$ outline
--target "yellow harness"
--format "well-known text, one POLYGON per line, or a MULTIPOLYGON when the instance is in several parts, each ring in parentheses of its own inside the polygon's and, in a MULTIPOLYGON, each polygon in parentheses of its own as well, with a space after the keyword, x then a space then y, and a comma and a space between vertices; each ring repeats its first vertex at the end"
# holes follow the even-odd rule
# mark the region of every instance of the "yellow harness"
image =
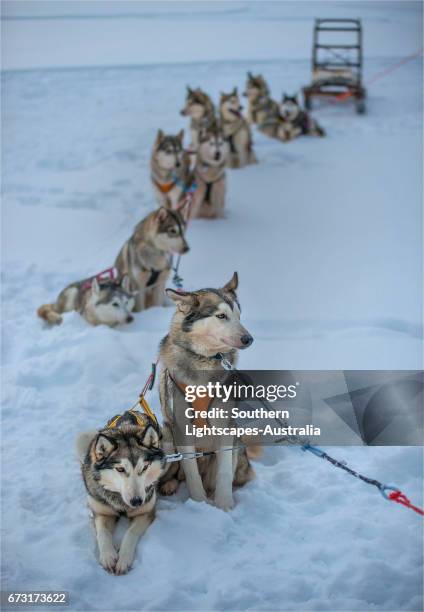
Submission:
MULTIPOLYGON (((143 395, 140 395, 138 402, 143 411, 153 422, 158 428, 159 426, 157 419, 143 395)), ((132 407, 128 412, 134 417, 136 421, 138 426, 143 427, 147 426, 139 413, 132 407)), ((116 427, 122 415, 118 414, 109 421, 107 425, 107 429, 111 429, 116 427)))

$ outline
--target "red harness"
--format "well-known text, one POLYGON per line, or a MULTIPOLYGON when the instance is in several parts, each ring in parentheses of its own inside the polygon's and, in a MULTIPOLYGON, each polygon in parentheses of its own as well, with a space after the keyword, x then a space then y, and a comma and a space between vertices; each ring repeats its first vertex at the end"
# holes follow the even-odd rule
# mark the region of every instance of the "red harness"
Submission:
POLYGON ((93 280, 96 279, 100 283, 105 280, 117 282, 119 277, 118 271, 115 267, 111 267, 86 280, 82 286, 83 289, 87 289, 91 288, 93 280))

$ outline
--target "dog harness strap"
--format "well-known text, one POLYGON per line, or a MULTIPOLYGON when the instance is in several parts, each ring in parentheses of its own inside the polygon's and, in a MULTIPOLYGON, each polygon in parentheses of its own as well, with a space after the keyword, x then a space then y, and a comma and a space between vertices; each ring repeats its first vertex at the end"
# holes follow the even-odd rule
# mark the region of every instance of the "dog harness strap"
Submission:
POLYGON ((151 409, 144 396, 145 395, 141 395, 139 399, 139 404, 147 416, 158 426, 158 422, 156 417, 152 410, 151 409))
POLYGON ((211 194, 213 183, 214 182, 206 182, 206 187, 204 203, 210 204, 211 202, 211 194))
POLYGON ((234 134, 232 134, 227 137, 230 146, 230 150, 233 154, 237 152, 234 143, 234 134))
POLYGON ((156 283, 157 280, 161 272, 160 270, 156 270, 152 269, 151 272, 150 276, 147 282, 146 287, 149 287, 156 283))

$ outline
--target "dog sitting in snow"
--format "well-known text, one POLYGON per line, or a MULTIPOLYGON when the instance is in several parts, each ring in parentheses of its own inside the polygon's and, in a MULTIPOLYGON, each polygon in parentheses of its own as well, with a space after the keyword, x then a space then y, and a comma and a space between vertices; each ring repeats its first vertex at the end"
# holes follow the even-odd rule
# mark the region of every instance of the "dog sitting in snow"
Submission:
POLYGON ((199 88, 193 90, 188 86, 185 104, 181 111, 181 115, 190 117, 191 121, 190 123, 191 141, 190 147, 194 152, 198 149, 200 132, 208 128, 216 121, 214 104, 209 96, 199 88))
POLYGON ((112 327, 133 321, 132 311, 135 305, 135 296, 130 290, 130 281, 127 275, 123 276, 119 283, 111 270, 107 277, 100 275, 70 284, 59 295, 55 303, 47 304, 40 306, 37 311, 38 316, 50 324, 60 324, 63 320, 62 314, 74 310, 78 312, 92 325, 106 325, 112 327))
POLYGON ((301 135, 308 135, 321 137, 325 136, 325 130, 304 110, 301 107, 296 96, 288 96, 283 93, 282 101, 280 105, 280 113, 285 123, 286 139, 290 140, 301 135))
MULTIPOLYGON (((240 322, 240 308, 237 297, 238 277, 235 272, 230 281, 218 289, 202 289, 192 292, 167 290, 167 294, 175 303, 176 308, 169 332, 161 342, 160 357, 163 368, 160 377, 160 398, 164 421, 163 449, 167 452, 174 452, 174 439, 179 453, 205 449, 206 439, 195 439, 196 444, 186 439, 181 446, 175 438, 176 431, 174 427, 187 408, 184 396, 185 386, 205 384, 205 371, 213 378, 227 375, 222 366, 223 358, 235 365, 238 350, 248 348, 254 340, 240 322)), ((172 494, 177 488, 180 480, 185 478, 190 496, 194 501, 205 501, 213 495, 215 505, 225 510, 233 507, 233 486, 242 486, 254 477, 246 450, 237 438, 230 437, 220 440, 229 450, 198 459, 183 459, 180 464, 171 463, 162 478, 160 491, 164 494, 172 494)), ((208 416, 205 425, 220 427, 230 427, 231 417, 214 418, 208 416)), ((205 398, 206 405, 191 404, 197 410, 210 412, 210 408, 219 406, 218 398, 205 398)))
POLYGON ((258 163, 253 151, 251 131, 248 123, 241 113, 242 109, 238 95, 236 86, 231 93, 221 93, 220 104, 220 117, 224 135, 229 143, 230 150, 228 166, 232 168, 241 168, 249 164, 258 163))
POLYGON ((153 306, 163 305, 165 297, 164 289, 171 270, 171 262, 172 254, 183 254, 188 252, 189 247, 185 239, 186 222, 183 214, 187 202, 177 210, 162 207, 150 214, 137 224, 131 237, 125 242, 116 259, 115 266, 120 276, 127 276, 129 280, 129 287, 136 297, 134 311, 140 311, 153 306))
POLYGON ((226 179, 226 169, 229 152, 229 146, 219 125, 215 123, 207 129, 205 129, 200 133, 199 140, 199 144, 194 171, 194 177, 197 187, 194 193, 193 201, 191 209, 191 217, 215 218, 222 217, 224 213, 225 201, 226 179))
POLYGON ((262 75, 258 75, 254 76, 251 72, 247 72, 247 79, 245 91, 243 95, 247 97, 248 101, 247 120, 249 124, 254 124, 258 122, 257 113, 257 105, 260 98, 269 97, 269 89, 267 84, 262 75))
POLYGON ((154 519, 155 515, 157 481, 165 468, 165 456, 160 447, 161 433, 157 424, 145 414, 132 410, 111 420, 106 427, 95 433, 84 433, 79 436, 77 442, 77 450, 82 466, 82 474, 88 497, 88 504, 93 514, 99 552, 99 562, 108 571, 118 575, 126 573, 132 565, 138 541, 154 519), (113 537, 117 522, 121 516, 126 516, 130 521, 129 526, 124 535, 118 553, 113 541, 113 537))
POLYGON ((176 135, 164 134, 163 130, 159 130, 156 137, 153 148, 151 158, 151 178, 156 196, 159 206, 166 206, 169 208, 176 209, 180 203, 190 182, 190 162, 189 155, 184 151, 183 146, 184 131, 182 130, 176 135))

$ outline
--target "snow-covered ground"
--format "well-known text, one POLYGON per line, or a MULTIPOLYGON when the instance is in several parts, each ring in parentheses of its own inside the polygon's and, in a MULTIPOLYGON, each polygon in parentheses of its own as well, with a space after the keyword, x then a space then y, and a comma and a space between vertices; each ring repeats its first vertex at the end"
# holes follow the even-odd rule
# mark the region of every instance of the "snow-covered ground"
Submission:
MULTIPOLYGON (((186 84, 200 85, 215 97, 236 85, 243 89, 246 70, 264 73, 276 98, 309 82, 309 56, 313 16, 362 16, 365 30, 365 76, 367 80, 421 46, 421 4, 409 2, 339 3, 44 3, 5 3, 3 22, 2 131, 3 181, 2 229, 3 247, 3 589, 62 589, 70 591, 72 610, 422 610, 422 520, 414 513, 385 501, 372 489, 295 448, 268 449, 256 465, 257 479, 236 494, 237 506, 230 514, 177 497, 160 501, 157 520, 140 543, 133 571, 125 577, 108 576, 97 564, 83 488, 73 450, 76 432, 98 427, 134 402, 172 315, 172 308, 156 308, 137 315, 135 323, 120 330, 90 327, 76 314, 67 315, 62 327, 46 330, 34 314, 38 304, 52 300, 67 283, 107 268, 137 221, 155 207, 147 165, 156 128, 175 132, 187 124, 179 114, 186 84)), ((360 118, 348 107, 328 106, 315 114, 328 132, 326 140, 303 139, 284 145, 254 133, 259 165, 229 173, 227 219, 219 221, 193 221, 187 236, 192 249, 181 263, 187 289, 223 284, 238 269, 244 322, 256 341, 240 358, 241 367, 255 369, 422 369, 422 63, 419 57, 369 88, 368 113, 360 118)), ((361 472, 401 487, 418 505, 422 504, 422 450, 417 448, 364 448, 331 449, 361 472)), ((152 393, 152 406, 159 411, 157 392, 152 393)))

